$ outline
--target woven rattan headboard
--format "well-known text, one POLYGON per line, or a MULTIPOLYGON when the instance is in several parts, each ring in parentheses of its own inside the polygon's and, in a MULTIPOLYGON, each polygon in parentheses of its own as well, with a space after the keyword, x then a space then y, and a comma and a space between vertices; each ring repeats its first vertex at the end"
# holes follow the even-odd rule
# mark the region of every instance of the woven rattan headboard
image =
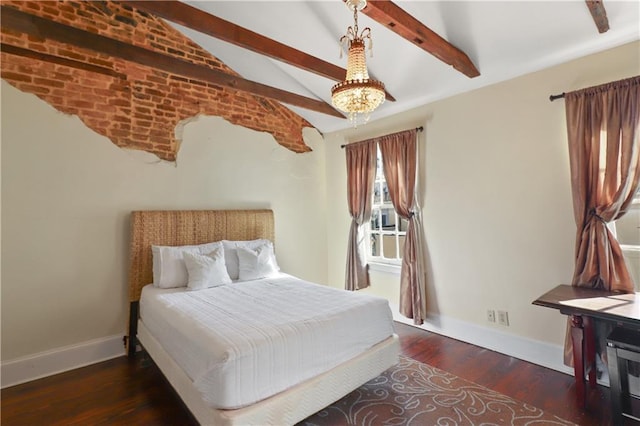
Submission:
POLYGON ((265 238, 274 241, 274 220, 272 210, 197 210, 183 211, 133 211, 131 218, 130 265, 129 274, 129 302, 138 301, 143 287, 153 281, 151 245, 166 245, 173 246, 201 244, 225 239, 230 240, 248 240, 260 238, 265 238))

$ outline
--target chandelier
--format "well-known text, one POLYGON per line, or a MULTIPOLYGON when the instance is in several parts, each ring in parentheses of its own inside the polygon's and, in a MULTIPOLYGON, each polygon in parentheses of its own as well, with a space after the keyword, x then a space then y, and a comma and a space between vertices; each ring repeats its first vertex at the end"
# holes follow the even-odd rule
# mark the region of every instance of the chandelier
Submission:
POLYGON ((366 0, 346 0, 348 8, 353 10, 354 18, 354 27, 348 27, 346 35, 342 36, 340 40, 342 57, 342 47, 347 46, 348 52, 347 71, 345 80, 334 85, 331 90, 332 104, 338 109, 346 113, 353 124, 357 126, 358 114, 363 114, 365 124, 369 118, 369 114, 384 102, 385 96, 384 83, 369 78, 366 65, 365 40, 368 39, 370 52, 372 48, 371 30, 366 26, 359 35, 357 12, 366 6, 366 0))

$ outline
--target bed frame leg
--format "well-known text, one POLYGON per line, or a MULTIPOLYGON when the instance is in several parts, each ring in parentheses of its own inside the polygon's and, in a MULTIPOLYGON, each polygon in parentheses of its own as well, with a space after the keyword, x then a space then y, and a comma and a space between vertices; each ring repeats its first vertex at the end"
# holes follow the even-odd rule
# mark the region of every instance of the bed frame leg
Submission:
POLYGON ((139 306, 139 301, 130 302, 129 330, 127 353, 129 358, 133 358, 135 356, 137 344, 137 326, 139 306))

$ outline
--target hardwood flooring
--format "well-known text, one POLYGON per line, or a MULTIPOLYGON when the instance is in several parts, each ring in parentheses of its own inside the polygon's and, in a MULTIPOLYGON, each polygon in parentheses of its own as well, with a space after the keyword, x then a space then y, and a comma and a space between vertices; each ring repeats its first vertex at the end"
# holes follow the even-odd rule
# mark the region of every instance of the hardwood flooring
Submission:
MULTIPOLYGON (((197 424, 154 364, 138 356, 134 362, 122 357, 2 390, 0 394, 1 404, 1 422, 3 426, 130 424, 141 425, 193 425, 197 424)), ((403 354, 530 404, 580 425, 610 425, 609 390, 600 386, 589 390, 589 408, 583 409, 576 405, 573 377, 485 349, 396 322, 396 331, 400 337, 403 354)))

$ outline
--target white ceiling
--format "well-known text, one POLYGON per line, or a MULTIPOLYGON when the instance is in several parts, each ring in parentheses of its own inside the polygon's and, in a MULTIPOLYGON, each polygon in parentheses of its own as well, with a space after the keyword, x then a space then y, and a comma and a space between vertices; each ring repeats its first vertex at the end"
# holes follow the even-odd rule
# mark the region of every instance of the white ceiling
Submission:
MULTIPOLYGON (((603 34, 599 33, 584 1, 415 1, 395 1, 402 8, 445 39, 466 53, 482 74, 471 79, 364 15, 359 13, 359 28, 368 26, 372 29, 374 58, 367 57, 370 75, 384 82, 388 92, 396 98, 396 102, 387 101, 370 116, 372 121, 440 99, 538 70, 640 39, 640 1, 604 1, 611 30, 603 34)), ((185 1, 190 5, 346 69, 346 57, 340 58, 338 40, 353 23, 352 14, 341 0, 304 1, 185 1)), ((333 81, 180 26, 173 25, 245 78, 330 103, 330 91, 333 81)), ((296 107, 290 107, 324 133, 351 127, 349 121, 296 107)))

